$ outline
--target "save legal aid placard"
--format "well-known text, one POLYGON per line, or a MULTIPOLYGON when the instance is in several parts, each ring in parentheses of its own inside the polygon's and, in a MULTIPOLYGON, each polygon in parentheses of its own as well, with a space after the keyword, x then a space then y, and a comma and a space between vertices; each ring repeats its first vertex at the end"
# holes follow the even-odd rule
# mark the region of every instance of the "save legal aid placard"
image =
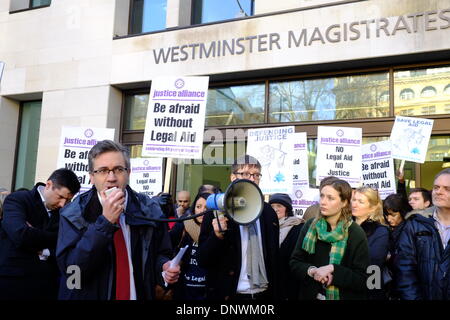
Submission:
POLYGON ((394 162, 392 156, 392 149, 390 140, 373 143, 365 144, 362 147, 362 169, 363 185, 370 187, 379 191, 380 197, 383 201, 390 194, 396 193, 394 162))
POLYGON ((316 185, 320 185, 320 181, 327 176, 334 176, 346 181, 353 187, 358 187, 361 183, 361 156, 362 134, 362 128, 319 126, 317 138, 316 179, 316 185))
POLYGON ((63 126, 61 130, 61 136, 59 149, 59 153, 57 161, 57 168, 66 168, 72 170, 77 176, 81 186, 80 193, 83 193, 91 188, 88 164, 88 154, 91 148, 99 141, 107 139, 110 140, 114 140, 114 135, 115 129, 105 128, 79 127, 63 126))
POLYGON ((426 155, 434 121, 429 119, 410 117, 396 116, 395 121, 390 138, 392 145, 393 158, 398 159, 421 163, 425 162, 426 155))
POLYGON ((144 136, 142 152, 142 156, 177 158, 202 159, 202 154, 203 138, 209 77, 205 76, 194 76, 192 77, 160 77, 153 79, 150 92, 144 136))

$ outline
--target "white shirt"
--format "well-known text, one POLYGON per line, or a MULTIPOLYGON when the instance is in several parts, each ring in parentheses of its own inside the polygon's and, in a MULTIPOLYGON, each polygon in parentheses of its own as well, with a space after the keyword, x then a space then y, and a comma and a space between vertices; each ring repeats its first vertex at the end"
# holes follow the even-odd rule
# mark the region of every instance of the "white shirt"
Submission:
MULTIPOLYGON (((244 294, 253 294, 264 291, 266 289, 256 289, 250 290, 250 283, 247 274, 247 259, 248 237, 248 229, 244 226, 240 224, 241 248, 241 267, 239 279, 237 289, 237 293, 244 294)), ((262 241, 260 223, 259 218, 256 221, 256 226, 258 234, 258 239, 261 251, 261 256, 264 256, 262 250, 262 241)))
MULTIPOLYGON (((49 218, 51 217, 51 210, 48 209, 46 205, 44 196, 43 195, 44 185, 43 187, 42 185, 37 187, 37 190, 40 196, 43 203, 44 207, 47 211, 49 218)), ((47 260, 50 255, 50 252, 48 248, 44 248, 46 249, 43 249, 41 254, 38 255, 40 260, 47 260)))

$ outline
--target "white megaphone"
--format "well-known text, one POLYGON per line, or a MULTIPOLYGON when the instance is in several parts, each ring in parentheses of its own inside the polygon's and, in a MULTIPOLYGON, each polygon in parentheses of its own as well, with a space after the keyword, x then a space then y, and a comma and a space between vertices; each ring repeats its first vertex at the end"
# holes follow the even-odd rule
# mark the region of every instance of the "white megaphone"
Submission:
POLYGON ((252 181, 245 179, 237 179, 232 182, 224 193, 213 194, 208 197, 206 205, 209 210, 218 210, 237 223, 241 225, 246 225, 251 223, 258 219, 262 212, 264 207, 264 201, 262 193, 258 186, 252 181))

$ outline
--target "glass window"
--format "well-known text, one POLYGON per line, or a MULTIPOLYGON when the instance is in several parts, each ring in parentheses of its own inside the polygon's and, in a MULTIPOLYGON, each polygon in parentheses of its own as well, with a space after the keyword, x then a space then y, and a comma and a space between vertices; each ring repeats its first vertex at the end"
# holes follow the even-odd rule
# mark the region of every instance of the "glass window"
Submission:
POLYGON ((35 181, 36 164, 40 127, 41 111, 42 101, 36 101, 23 103, 21 110, 21 117, 19 138, 17 156, 15 183, 15 190, 22 187, 30 189, 34 187, 35 181))
POLYGON ((206 113, 206 126, 238 125, 245 124, 255 124, 264 122, 265 88, 265 84, 253 84, 249 85, 231 86, 209 89, 208 94, 206 113))
POLYGON ((31 0, 30 7, 33 8, 46 5, 50 5, 51 4, 51 0, 31 0))
POLYGON ((412 89, 406 88, 408 89, 403 89, 400 93, 400 99, 403 100, 409 100, 414 98, 415 96, 414 91, 412 89))
POLYGON ((131 15, 130 22, 131 20, 130 34, 136 34, 155 31, 162 30, 166 28, 166 20, 167 0, 133 0, 132 3, 131 11, 131 15))
POLYGON ((441 114, 449 114, 447 106, 449 101, 448 96, 450 93, 450 66, 445 66, 421 69, 396 71, 394 73, 394 91, 401 94, 394 95, 394 111, 395 115, 402 115, 406 114, 411 115, 420 116, 424 114, 430 115, 441 114), (411 113, 404 110, 411 109, 411 113))
POLYGON ((198 24, 218 21, 238 18, 248 16, 252 16, 254 13, 254 0, 224 0, 220 1, 214 0, 193 0, 193 24, 198 24))
POLYGON ((320 79, 277 82, 271 82, 269 90, 269 122, 275 122, 307 121, 324 120, 368 118, 369 114, 373 117, 384 117, 389 115, 388 72, 376 74, 358 75, 320 79), (381 93, 386 97, 386 102, 379 99, 381 93))
POLYGON ((448 95, 450 95, 450 84, 448 84, 444 89, 444 93, 448 95))
POLYGON ((444 163, 447 162, 450 156, 450 136, 431 136, 426 157, 424 164, 420 164, 421 172, 421 187, 431 190, 433 185, 433 181, 436 174, 444 168, 444 163))
POLYGON ((428 86, 424 88, 421 93, 421 96, 426 98, 435 96, 436 94, 437 93, 435 88, 431 86, 428 86))
POLYGON ((125 95, 125 105, 124 126, 124 130, 141 130, 145 129, 146 117, 147 113, 148 103, 149 94, 135 94, 131 95, 125 95))

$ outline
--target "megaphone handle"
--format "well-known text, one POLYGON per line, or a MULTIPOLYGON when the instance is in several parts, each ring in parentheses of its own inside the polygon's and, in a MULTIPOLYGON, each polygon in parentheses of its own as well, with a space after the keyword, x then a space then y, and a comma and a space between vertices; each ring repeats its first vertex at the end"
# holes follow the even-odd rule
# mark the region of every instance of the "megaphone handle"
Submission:
POLYGON ((220 234, 221 233, 225 233, 225 232, 222 228, 220 223, 219 216, 221 214, 218 210, 214 210, 215 217, 217 220, 217 222, 220 234))

